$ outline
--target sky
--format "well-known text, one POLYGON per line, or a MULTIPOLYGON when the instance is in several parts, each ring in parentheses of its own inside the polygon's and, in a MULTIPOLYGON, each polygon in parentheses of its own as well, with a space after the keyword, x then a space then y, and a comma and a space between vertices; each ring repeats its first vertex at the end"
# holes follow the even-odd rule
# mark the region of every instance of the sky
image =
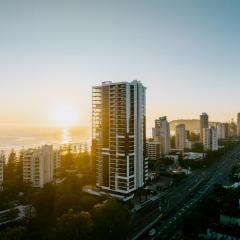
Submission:
POLYGON ((236 0, 174 0, 105 0, 99 1, 63 0, 0 0, 0 124, 39 125, 54 125, 58 121, 54 118, 65 108, 79 126, 91 126, 91 89, 93 85, 97 85, 104 81, 130 81, 134 79, 140 80, 147 88, 147 122, 148 126, 152 125, 155 118, 164 115, 168 116, 169 120, 177 119, 198 118, 201 112, 208 112, 211 121, 228 121, 236 116, 240 109, 240 1, 236 0))

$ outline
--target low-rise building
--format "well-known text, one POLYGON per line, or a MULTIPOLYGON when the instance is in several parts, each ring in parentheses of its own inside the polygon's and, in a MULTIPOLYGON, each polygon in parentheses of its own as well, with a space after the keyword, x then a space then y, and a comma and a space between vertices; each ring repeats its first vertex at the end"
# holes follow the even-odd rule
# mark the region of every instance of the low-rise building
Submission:
POLYGON ((43 187, 45 184, 53 181, 54 173, 54 171, 59 164, 60 160, 60 154, 57 153, 57 150, 54 150, 52 145, 45 145, 40 148, 34 149, 28 149, 23 151, 23 181, 30 184, 34 187, 43 187))
POLYGON ((191 152, 187 152, 189 153, 185 153, 183 157, 183 160, 187 160, 198 161, 204 160, 202 159, 206 156, 205 155, 204 153, 191 152))

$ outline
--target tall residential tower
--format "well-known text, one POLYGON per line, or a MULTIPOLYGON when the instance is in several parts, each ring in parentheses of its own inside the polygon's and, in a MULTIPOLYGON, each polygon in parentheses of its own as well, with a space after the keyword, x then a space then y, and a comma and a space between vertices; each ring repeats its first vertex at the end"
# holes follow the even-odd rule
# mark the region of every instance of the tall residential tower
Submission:
POLYGON ((2 190, 3 178, 3 171, 5 160, 5 156, 3 151, 1 151, 0 154, 0 192, 2 190))
POLYGON ((108 82, 103 82, 102 85, 93 87, 92 92, 92 164, 95 177, 95 183, 98 188, 109 193, 126 197, 133 196, 134 191, 143 186, 147 177, 148 169, 146 154, 146 106, 145 94, 146 88, 137 80, 130 82, 120 82, 116 83, 108 82))
POLYGON ((240 137, 240 113, 238 113, 237 118, 237 136, 240 137))
POLYGON ((161 118, 155 120, 155 126, 152 130, 152 133, 154 141, 157 141, 161 143, 161 155, 164 155, 169 153, 170 151, 170 128, 169 123, 166 116, 162 117, 159 117, 161 118))
POLYGON ((175 139, 176 149, 183 151, 185 149, 186 141, 186 129, 185 124, 180 124, 176 126, 175 135, 175 139))
POLYGON ((25 183, 29 183, 33 187, 44 187, 45 184, 53 181, 55 168, 59 167, 60 157, 59 150, 55 150, 52 145, 45 145, 40 148, 32 148, 25 150, 22 151, 23 163, 23 180, 25 183))
POLYGON ((209 119, 207 113, 202 113, 202 115, 200 115, 200 140, 203 144, 203 133, 204 129, 210 128, 209 127, 209 119))

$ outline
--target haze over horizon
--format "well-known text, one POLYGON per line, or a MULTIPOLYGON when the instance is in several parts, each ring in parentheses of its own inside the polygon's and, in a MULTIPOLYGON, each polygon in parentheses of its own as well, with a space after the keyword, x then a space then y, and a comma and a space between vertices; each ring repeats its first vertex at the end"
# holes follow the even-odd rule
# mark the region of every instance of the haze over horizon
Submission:
POLYGON ((25 125, 44 125, 57 126, 63 124, 84 126, 91 127, 91 87, 105 81, 131 81, 138 78, 147 88, 147 117, 148 129, 152 126, 155 118, 164 115, 168 116, 169 120, 180 119, 197 119, 202 112, 208 112, 211 121, 230 121, 239 112, 240 64, 240 31, 239 1, 180 1, 96 1, 76 1, 72 0, 64 1, 0 1, 0 27, 1 31, 0 48, 0 74, 1 82, 0 107, 0 125, 6 124, 25 125))

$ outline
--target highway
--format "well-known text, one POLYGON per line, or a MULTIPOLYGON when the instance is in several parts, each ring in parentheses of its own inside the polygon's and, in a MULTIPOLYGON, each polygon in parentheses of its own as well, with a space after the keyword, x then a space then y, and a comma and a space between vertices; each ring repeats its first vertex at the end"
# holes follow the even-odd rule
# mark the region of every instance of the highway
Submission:
POLYGON ((240 159, 240 144, 232 150, 224 155, 220 157, 220 159, 208 168, 204 170, 194 171, 189 177, 184 180, 177 186, 171 188, 168 192, 159 194, 159 199, 163 198, 169 201, 168 207, 165 213, 166 217, 161 221, 158 222, 150 228, 155 228, 157 232, 154 237, 149 237, 147 233, 146 233, 137 238, 140 239, 149 239, 153 240, 160 239, 162 240, 167 239, 171 239, 175 235, 182 223, 185 216, 189 214, 198 204, 201 200, 207 196, 212 190, 215 184, 224 184, 228 183, 228 176, 231 171, 232 166, 237 163, 240 159))

